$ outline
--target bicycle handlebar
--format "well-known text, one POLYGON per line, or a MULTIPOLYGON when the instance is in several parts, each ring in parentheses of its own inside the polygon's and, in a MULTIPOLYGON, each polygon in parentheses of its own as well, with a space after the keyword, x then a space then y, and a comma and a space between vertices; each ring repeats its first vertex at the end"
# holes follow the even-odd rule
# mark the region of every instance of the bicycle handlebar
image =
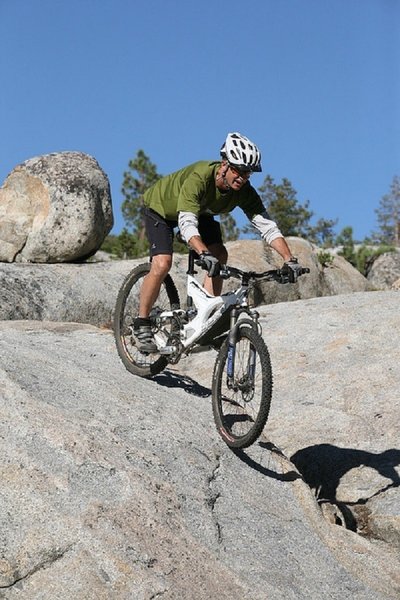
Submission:
MULTIPOLYGON (((238 268, 226 265, 221 265, 220 277, 223 279, 233 278, 238 279, 247 284, 252 280, 261 280, 274 281, 282 284, 291 283, 295 283, 291 279, 290 275, 285 271, 285 272, 281 269, 274 269, 259 273, 252 271, 244 271, 238 268)), ((299 276, 305 274, 310 273, 310 268, 302 268, 298 274, 299 276)), ((198 266, 202 266, 201 261, 195 261, 198 266)))
MULTIPOLYGON (((281 269, 274 269, 259 273, 252 271, 244 271, 235 267, 224 265, 221 270, 220 276, 224 279, 235 278, 247 283, 251 280, 259 280, 274 281, 283 284, 295 282, 291 280, 290 274, 289 274, 281 269)), ((299 276, 310 272, 310 268, 302 268, 298 275, 299 276)))

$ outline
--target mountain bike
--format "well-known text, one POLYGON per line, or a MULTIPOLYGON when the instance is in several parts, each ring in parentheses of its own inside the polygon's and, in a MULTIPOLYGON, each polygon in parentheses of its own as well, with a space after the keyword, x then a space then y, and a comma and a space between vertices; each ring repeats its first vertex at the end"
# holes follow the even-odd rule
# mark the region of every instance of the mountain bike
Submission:
MULTIPOLYGON (((195 266, 203 267, 196 253, 189 249, 188 260, 186 305, 182 308, 175 283, 169 273, 165 278, 150 315, 154 335, 158 350, 155 354, 143 354, 137 349, 133 332, 133 322, 139 311, 140 290, 144 278, 150 270, 150 263, 139 265, 128 274, 119 291, 114 316, 114 332, 118 353, 127 370, 140 377, 152 377, 164 370, 168 364, 177 364, 182 357, 197 352, 214 349, 218 352, 214 367, 212 381, 212 404, 214 419, 219 433, 228 446, 235 448, 245 448, 254 443, 261 434, 269 415, 272 392, 272 372, 269 351, 264 341, 258 313, 249 300, 249 294, 257 281, 273 281, 284 284, 291 282, 291 275, 280 268, 259 273, 251 271, 247 272, 231 266, 222 267, 220 275, 225 279, 234 278, 239 281, 238 288, 216 297, 210 295, 197 280, 195 266)), ((310 270, 303 269, 301 274, 310 270)))

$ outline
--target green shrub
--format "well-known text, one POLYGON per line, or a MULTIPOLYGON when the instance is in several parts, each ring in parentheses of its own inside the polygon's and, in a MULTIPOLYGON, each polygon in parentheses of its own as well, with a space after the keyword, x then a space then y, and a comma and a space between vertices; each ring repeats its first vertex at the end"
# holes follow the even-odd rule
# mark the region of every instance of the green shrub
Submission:
POLYGON ((334 259, 334 257, 330 252, 321 250, 318 254, 317 257, 319 262, 323 267, 327 267, 331 265, 334 259))
POLYGON ((395 247, 387 245, 382 245, 375 247, 368 246, 363 244, 357 251, 355 254, 355 262, 354 266, 366 277, 374 261, 382 254, 395 251, 395 247))

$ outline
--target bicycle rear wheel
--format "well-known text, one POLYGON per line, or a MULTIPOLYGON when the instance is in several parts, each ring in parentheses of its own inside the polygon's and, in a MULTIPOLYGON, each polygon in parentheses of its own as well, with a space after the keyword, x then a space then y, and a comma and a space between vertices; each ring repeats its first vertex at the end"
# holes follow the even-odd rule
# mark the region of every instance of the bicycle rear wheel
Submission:
POLYGON ((213 376, 212 391, 212 402, 214 418, 218 431, 227 445, 233 448, 246 448, 255 442, 261 434, 268 418, 272 394, 272 372, 270 358, 267 347, 259 333, 248 326, 239 326, 235 347, 229 347, 229 338, 223 343, 216 360, 213 376), (233 364, 234 372, 230 373, 233 364))
MULTIPOLYGON (((117 350, 122 361, 127 370, 136 375, 143 377, 151 377, 161 372, 168 363, 167 358, 157 353, 147 355, 140 352, 137 348, 132 334, 134 319, 139 315, 139 302, 141 288, 144 278, 150 270, 150 263, 138 266, 128 274, 119 291, 114 314, 114 333, 117 350)), ((153 322, 152 330, 155 336, 162 337, 166 343, 170 330, 163 328, 162 333, 158 328, 153 317, 162 311, 176 309, 180 306, 178 293, 171 276, 167 275, 161 287, 159 295, 154 304, 150 317, 153 322)))

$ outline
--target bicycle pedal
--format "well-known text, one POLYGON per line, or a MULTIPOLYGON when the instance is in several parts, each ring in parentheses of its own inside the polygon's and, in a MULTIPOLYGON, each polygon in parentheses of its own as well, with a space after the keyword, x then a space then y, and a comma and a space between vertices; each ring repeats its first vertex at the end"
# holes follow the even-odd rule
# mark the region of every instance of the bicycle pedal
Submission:
POLYGON ((170 345, 172 346, 166 346, 162 348, 159 349, 159 354, 162 355, 170 355, 177 351, 177 348, 178 347, 170 345))

